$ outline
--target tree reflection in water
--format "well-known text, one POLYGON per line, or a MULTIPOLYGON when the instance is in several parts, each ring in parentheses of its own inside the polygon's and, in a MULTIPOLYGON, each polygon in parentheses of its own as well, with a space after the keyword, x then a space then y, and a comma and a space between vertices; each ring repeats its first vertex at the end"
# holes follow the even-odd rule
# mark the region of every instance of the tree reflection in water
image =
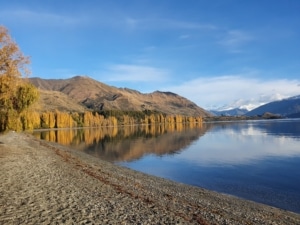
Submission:
POLYGON ((88 128, 76 129, 65 129, 41 131, 36 131, 32 134, 38 138, 68 146, 85 152, 99 158, 112 162, 130 161, 138 159, 147 154, 163 155, 166 154, 175 154, 190 145, 194 141, 195 141, 214 125, 210 124, 190 124, 175 123, 171 124, 149 125, 114 127, 88 128))

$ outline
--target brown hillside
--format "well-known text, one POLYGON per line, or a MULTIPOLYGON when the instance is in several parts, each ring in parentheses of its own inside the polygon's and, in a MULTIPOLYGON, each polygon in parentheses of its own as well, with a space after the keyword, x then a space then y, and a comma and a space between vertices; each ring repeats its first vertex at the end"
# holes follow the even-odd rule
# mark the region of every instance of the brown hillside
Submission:
POLYGON ((78 103, 68 96, 61 92, 55 91, 40 90, 40 97, 39 99, 32 107, 33 110, 42 112, 47 111, 51 111, 58 110, 64 112, 62 111, 82 112, 86 111, 86 107, 83 105, 78 104, 78 103))
POLYGON ((148 94, 144 94, 134 90, 125 88, 116 88, 97 81, 85 76, 78 76, 68 79, 49 79, 49 80, 38 78, 30 78, 29 81, 41 90, 61 92, 66 95, 74 101, 89 108, 96 110, 128 110, 141 111, 146 109, 159 111, 168 114, 178 114, 190 116, 210 116, 210 113, 199 107, 194 103, 185 98, 170 92, 162 92, 158 91, 148 94))

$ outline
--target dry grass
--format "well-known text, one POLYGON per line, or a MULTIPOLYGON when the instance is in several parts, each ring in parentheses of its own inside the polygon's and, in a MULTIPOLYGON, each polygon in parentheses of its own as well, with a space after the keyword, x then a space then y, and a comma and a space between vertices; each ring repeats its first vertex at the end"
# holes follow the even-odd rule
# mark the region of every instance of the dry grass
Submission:
POLYGON ((55 91, 40 90, 40 97, 38 101, 32 106, 32 109, 39 112, 50 111, 58 110, 62 112, 65 111, 69 111, 82 112, 86 111, 86 108, 82 105, 79 104, 71 98, 61 92, 55 91))

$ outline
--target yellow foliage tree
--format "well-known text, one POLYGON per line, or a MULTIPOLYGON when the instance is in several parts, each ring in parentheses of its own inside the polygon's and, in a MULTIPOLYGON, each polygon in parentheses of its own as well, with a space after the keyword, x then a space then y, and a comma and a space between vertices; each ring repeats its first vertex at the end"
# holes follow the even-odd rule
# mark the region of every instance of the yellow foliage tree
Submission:
POLYGON ((26 82, 23 78, 29 76, 29 71, 27 67, 29 63, 29 58, 23 55, 18 46, 12 39, 9 34, 7 29, 0 25, 0 124, 0 131, 2 130, 13 129, 18 130, 22 129, 20 117, 20 114, 32 104, 38 97, 38 92, 34 86, 26 82))
POLYGON ((56 123, 55 116, 54 112, 45 112, 43 113, 42 113, 40 117, 41 117, 41 127, 44 128, 54 128, 55 126, 55 121, 56 123))
POLYGON ((58 111, 55 113, 56 117, 56 128, 67 128, 74 127, 76 126, 75 122, 70 114, 65 112, 58 112, 58 111))
POLYGON ((40 114, 38 112, 26 111, 21 114, 21 118, 23 129, 24 130, 31 130, 40 128, 41 120, 40 114))

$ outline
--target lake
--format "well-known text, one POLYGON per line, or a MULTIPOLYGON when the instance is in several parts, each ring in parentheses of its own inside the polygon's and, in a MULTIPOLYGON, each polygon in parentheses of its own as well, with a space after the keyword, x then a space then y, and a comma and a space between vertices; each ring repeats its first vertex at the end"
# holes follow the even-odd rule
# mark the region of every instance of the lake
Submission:
POLYGON ((243 198, 300 213, 300 119, 288 119, 284 120, 269 120, 249 121, 205 123, 190 127, 179 124, 170 126, 135 126, 71 129, 40 131, 34 131, 34 136, 43 139, 60 143, 107 161, 136 170, 153 175, 243 198))

